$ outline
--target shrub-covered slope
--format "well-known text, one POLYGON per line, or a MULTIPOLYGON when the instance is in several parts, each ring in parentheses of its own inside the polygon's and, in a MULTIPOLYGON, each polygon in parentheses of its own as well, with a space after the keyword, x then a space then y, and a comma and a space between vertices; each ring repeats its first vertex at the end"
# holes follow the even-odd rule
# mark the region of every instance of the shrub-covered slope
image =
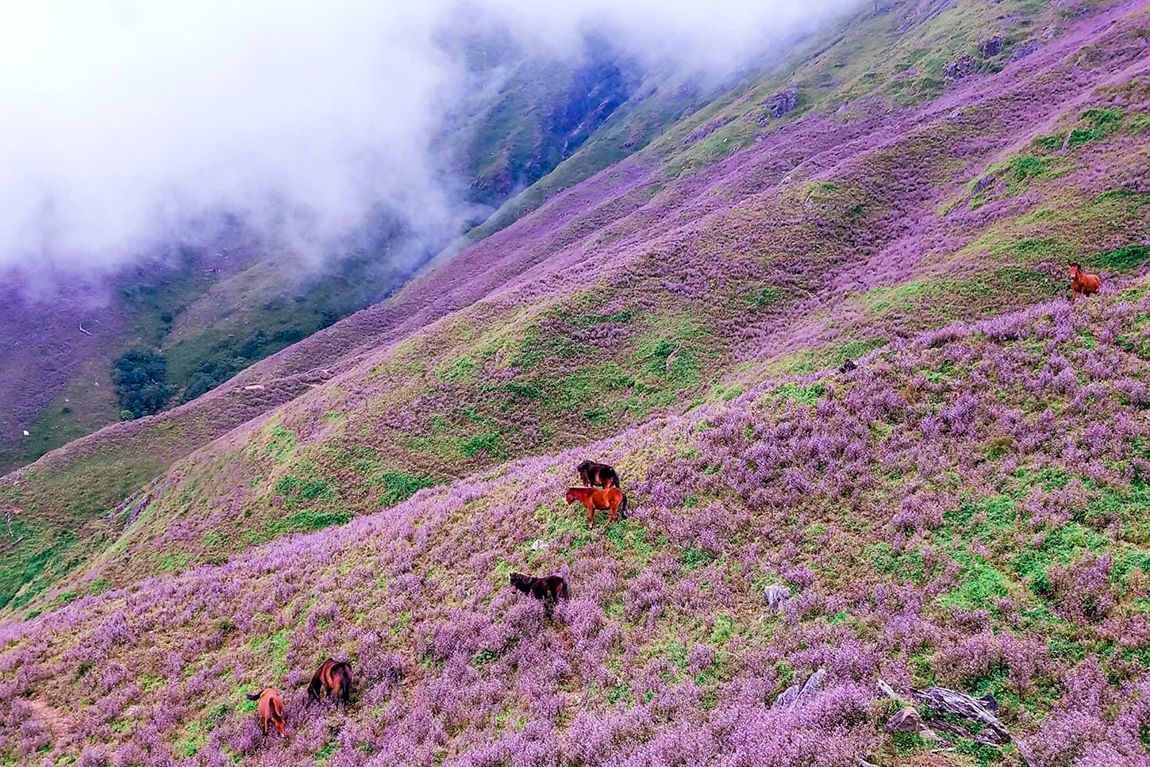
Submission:
POLYGON ((0 574, 7 607, 23 609, 83 591, 93 580, 119 585, 154 571, 223 560, 246 547, 294 530, 313 529, 394 503, 424 484, 443 482, 504 460, 604 437, 662 412, 737 395, 769 375, 810 371, 957 319, 989 315, 1048 299, 1065 289, 1064 260, 1076 256, 1111 279, 1140 268, 1147 256, 1147 188, 1145 13, 1138 4, 1112 4, 1068 19, 1055 7, 1023 17, 1024 4, 995 6, 1001 19, 985 19, 986 7, 973 2, 930 11, 911 5, 867 17, 788 76, 812 85, 795 93, 795 112, 765 118, 760 93, 777 93, 783 82, 755 81, 668 133, 662 143, 558 195, 532 214, 431 268, 393 299, 316 334, 237 377, 232 383, 162 417, 114 427, 59 451, 8 479, 0 503, 18 511, 22 532, 3 542, 15 564, 0 574), (973 49, 984 67, 952 79, 943 95, 910 108, 894 107, 874 76, 838 66, 845 60, 881 64, 878 45, 933 41, 940 26, 952 30, 956 59, 973 49), (185 453, 235 428, 237 432, 147 484, 185 453), (1049 24, 1036 51, 1025 35, 1043 17, 1049 24), (978 42, 997 28, 1002 32, 997 54, 978 42), (78 566, 78 576, 54 592, 49 589, 78 566), (751 129, 757 137, 742 151, 738 137, 751 129))
POLYGON ((218 566, 203 566, 78 601, 0 633, 0 758, 11 764, 112 764, 549 765, 835 765, 1018 764, 1022 752, 1034 767, 1144 764, 1150 640, 1150 533, 1144 516, 1150 479, 1150 322, 1150 291, 1144 279, 1072 307, 1061 299, 983 322, 951 325, 874 352, 851 374, 823 371, 765 381, 735 398, 641 425, 592 446, 518 461, 417 495, 388 511, 260 547, 218 566), (935 683, 994 698, 1018 745, 991 748, 961 738, 945 758, 930 754, 939 744, 882 729, 893 705, 875 686, 880 677, 899 689, 935 683), (617 466, 632 504, 629 520, 587 531, 580 511, 561 502, 577 461, 590 454, 617 466), (304 683, 327 655, 350 659, 357 674, 354 704, 345 712, 305 703, 304 683), (289 738, 262 742, 244 693, 269 683, 286 690, 289 738), (565 574, 572 597, 549 621, 540 605, 507 586, 510 571, 565 574), (770 707, 785 687, 821 669, 827 673, 821 691, 794 709, 770 707), (788 595, 776 611, 767 606, 763 589, 778 583, 788 595))

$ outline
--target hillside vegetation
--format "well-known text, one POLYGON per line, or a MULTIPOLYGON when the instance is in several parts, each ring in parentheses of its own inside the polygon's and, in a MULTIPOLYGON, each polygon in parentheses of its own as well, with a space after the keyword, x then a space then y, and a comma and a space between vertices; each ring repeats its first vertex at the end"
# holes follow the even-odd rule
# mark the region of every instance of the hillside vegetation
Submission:
POLYGON ((684 117, 679 113, 636 151, 582 180, 581 155, 652 112, 622 106, 580 150, 510 204, 515 219, 432 265, 392 298, 320 331, 170 412, 104 429, 0 481, 8 535, 1 540, 0 763, 140 764, 781 765, 1138 765, 1147 758, 1150 589, 1148 346, 1150 231, 1150 14, 1141 2, 1063 5, 1005 2, 905 3, 866 12, 684 117), (900 691, 935 684, 995 698, 1016 743, 995 747, 960 737, 953 748, 883 727, 898 706, 878 690, 880 677, 900 691), (605 459, 619 470, 631 503, 630 520, 591 532, 561 498, 583 458, 605 459), (349 659, 357 673, 356 702, 347 712, 305 706, 301 686, 326 655, 349 659), (270 683, 286 691, 290 738, 263 744, 243 694, 270 683), (566 574, 573 596, 553 616, 506 586, 510 571, 566 574), (1070 306, 1065 298, 1068 259, 1103 273, 1104 293, 1070 306), (823 668, 823 688, 799 707, 771 707, 780 693, 823 668), (787 595, 777 610, 763 596, 771 585, 787 595), (859 371, 834 373, 846 358, 862 358, 859 371))
MULTIPOLYGON (((981 323, 947 327, 866 357, 858 371, 767 381, 734 399, 641 426, 586 448, 516 462, 415 496, 390 510, 326 531, 275 543, 233 560, 92 597, 4 631, 0 664, 8 719, 0 743, 10 762, 85 753, 85 764, 233 763, 430 764, 853 764, 917 764, 935 745, 913 734, 887 735, 880 726, 892 709, 874 685, 878 677, 898 686, 940 684, 994 697, 1032 765, 1141 763, 1150 715, 1144 702, 1150 635, 1150 532, 1144 515, 1150 478, 1149 286, 1144 280, 1123 293, 1072 308, 1061 300, 981 323), (585 454, 604 457, 620 469, 633 508, 628 521, 591 530, 561 496, 585 454), (346 713, 304 704, 303 682, 328 653, 349 659, 358 672, 355 704, 346 713), (272 682, 287 689, 290 739, 263 744, 243 692, 272 682), (506 587, 511 570, 565 573, 573 596, 548 620, 540 604, 506 587), (770 706, 785 687, 823 668, 824 692, 793 711, 770 706), (767 607, 763 590, 776 583, 787 595, 778 610, 767 607)), ((961 740, 949 764, 1018 763, 1019 751, 961 740)), ((295 498, 320 493, 303 484, 295 498)))

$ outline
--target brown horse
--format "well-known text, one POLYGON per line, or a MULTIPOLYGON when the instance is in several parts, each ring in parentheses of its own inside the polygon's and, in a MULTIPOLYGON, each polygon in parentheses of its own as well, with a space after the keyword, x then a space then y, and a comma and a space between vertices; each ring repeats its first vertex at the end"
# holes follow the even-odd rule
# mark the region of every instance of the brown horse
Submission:
POLYGON ((534 577, 515 572, 510 575, 510 583, 513 587, 522 592, 542 601, 548 606, 555 603, 561 599, 567 599, 569 595, 567 582, 562 576, 554 575, 543 577, 534 577))
POLYGON ((281 737, 286 737, 286 727, 282 697, 276 689, 268 687, 258 693, 246 695, 247 700, 258 701, 257 709, 262 725, 263 732, 265 737, 269 734, 269 722, 281 737))
POLYGON ((351 673, 349 664, 345 662, 337 662, 328 657, 321 665, 314 675, 308 687, 309 698, 319 701, 323 694, 333 697, 340 703, 346 706, 350 703, 351 673))
POLYGON ((1073 262, 1069 264, 1069 270, 1071 278, 1070 289, 1071 287, 1071 302, 1073 302, 1077 294, 1088 295, 1095 293, 1100 289, 1101 283, 1100 277, 1096 274, 1091 274, 1084 271, 1080 263, 1073 262))
POLYGON ((585 460, 575 468, 584 486, 589 487, 599 486, 604 488, 613 487, 621 487, 618 475, 614 469, 608 465, 585 460))
POLYGON ((621 518, 626 520, 627 499, 625 494, 617 487, 603 489, 585 488, 569 488, 566 493, 566 503, 570 504, 578 499, 586 508, 589 528, 594 528, 595 510, 610 510, 608 525, 621 518))

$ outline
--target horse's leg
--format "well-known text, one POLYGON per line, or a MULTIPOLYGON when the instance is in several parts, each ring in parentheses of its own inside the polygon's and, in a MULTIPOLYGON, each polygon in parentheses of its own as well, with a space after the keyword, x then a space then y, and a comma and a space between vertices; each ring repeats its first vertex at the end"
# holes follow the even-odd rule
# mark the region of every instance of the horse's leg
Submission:
POLYGON ((613 502, 610 506, 608 521, 608 526, 609 526, 616 522, 618 518, 618 509, 619 505, 618 502, 613 502))
POLYGON ((593 529, 594 525, 594 519, 595 515, 594 504, 590 501, 585 504, 587 509, 587 514, 589 529, 593 529))

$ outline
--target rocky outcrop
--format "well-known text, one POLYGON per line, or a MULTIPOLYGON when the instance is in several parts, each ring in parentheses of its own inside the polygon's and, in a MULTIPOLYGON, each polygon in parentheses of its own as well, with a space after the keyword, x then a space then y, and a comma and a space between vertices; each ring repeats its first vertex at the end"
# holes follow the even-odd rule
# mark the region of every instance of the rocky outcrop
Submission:
POLYGON ((1011 60, 1016 61, 1026 57, 1037 51, 1041 47, 1041 43, 1037 40, 1031 40, 1015 48, 1011 54, 1011 60))
POLYGON ((962 79, 974 73, 977 69, 977 65, 973 56, 969 54, 965 54, 945 65, 943 73, 946 79, 952 81, 962 79))
POLYGON ((979 55, 985 59, 993 58, 1002 52, 1004 45, 1004 41, 1001 35, 995 35, 995 36, 981 40, 978 44, 979 55))
POLYGON ((772 95, 763 102, 768 109, 770 115, 776 119, 778 119, 793 111, 797 108, 797 92, 794 88, 790 88, 772 95))

